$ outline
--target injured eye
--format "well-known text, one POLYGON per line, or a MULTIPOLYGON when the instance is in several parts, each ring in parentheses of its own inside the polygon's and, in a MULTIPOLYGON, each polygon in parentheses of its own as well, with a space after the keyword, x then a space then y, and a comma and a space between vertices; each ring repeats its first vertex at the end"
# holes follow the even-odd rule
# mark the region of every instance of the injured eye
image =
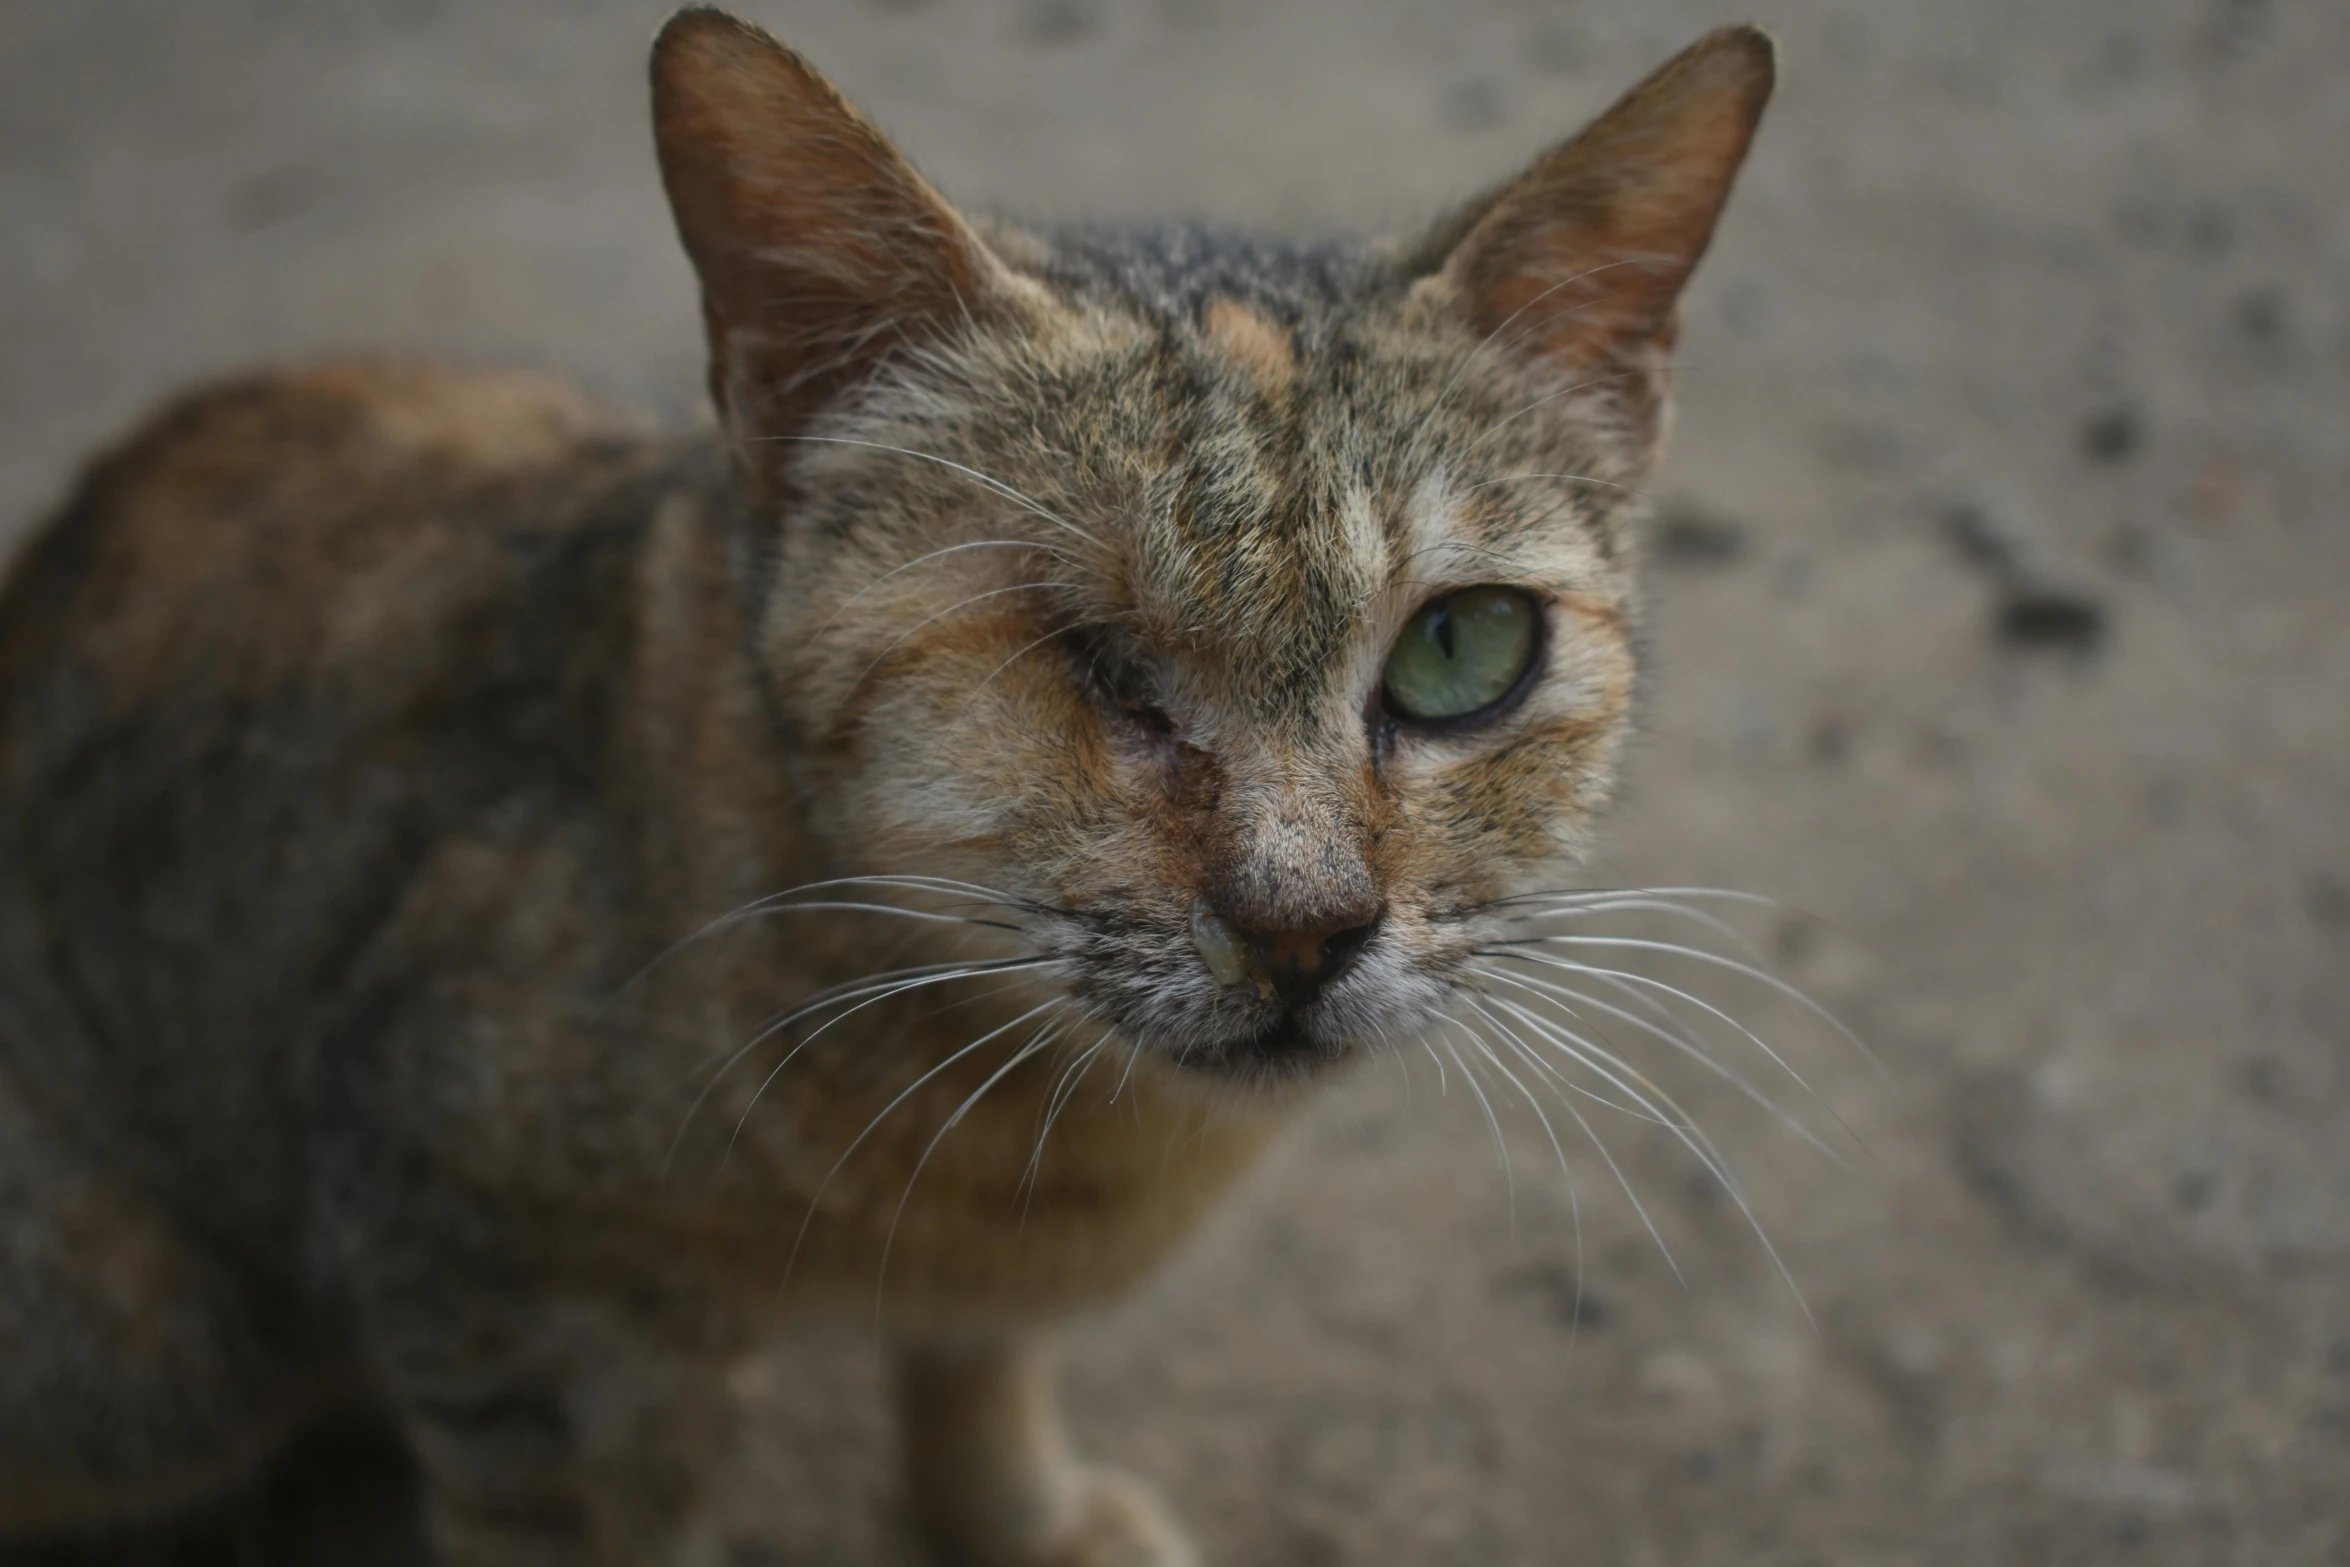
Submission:
POLYGON ((1407 624, 1387 660, 1383 688, 1387 709, 1398 718, 1431 724, 1483 717, 1519 692, 1537 652, 1539 621, 1535 606, 1525 593, 1503 587, 1475 587, 1450 594, 1422 606, 1407 624))

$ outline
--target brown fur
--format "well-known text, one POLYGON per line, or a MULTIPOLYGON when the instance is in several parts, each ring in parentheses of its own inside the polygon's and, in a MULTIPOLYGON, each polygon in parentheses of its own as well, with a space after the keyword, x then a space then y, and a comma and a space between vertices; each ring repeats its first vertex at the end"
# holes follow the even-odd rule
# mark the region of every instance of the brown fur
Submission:
POLYGON ((0 1533, 165 1511, 230 1480, 329 1397, 363 1397, 399 1420, 420 1460, 445 1560, 639 1563, 692 1557, 698 1479, 730 1438, 724 1369, 797 1312, 876 1312, 907 1345, 902 1387, 917 1512, 943 1550, 978 1563, 1184 1562, 1189 1548, 1144 1487, 1078 1464, 1053 1414, 1046 1333, 1131 1289, 1245 1170, 1316 1075, 1430 1028, 1503 898, 1556 877, 1609 792, 1633 684, 1626 495, 1652 461, 1671 298, 1703 248, 1769 81, 1768 46, 1737 31, 1701 43, 1576 142, 1418 247, 1325 251, 981 230, 958 216, 811 68, 740 22, 688 11, 655 49, 655 119, 664 176, 704 288, 723 444, 638 435, 549 383, 379 363, 262 375, 185 398, 103 460, 17 568, 0 613, 0 1123, 0 1347, 0 1533), (1537 659, 1510 700, 1471 724, 1417 727, 1383 708, 1381 668, 1402 625, 1447 590, 1495 583, 1539 606, 1537 659), (1550 289, 1629 257, 1636 287, 1572 291, 1572 328, 1543 314, 1550 289), (1200 920, 1238 934, 1260 983, 1219 983, 1200 920), (909 964, 960 965, 896 994, 833 990, 909 964))

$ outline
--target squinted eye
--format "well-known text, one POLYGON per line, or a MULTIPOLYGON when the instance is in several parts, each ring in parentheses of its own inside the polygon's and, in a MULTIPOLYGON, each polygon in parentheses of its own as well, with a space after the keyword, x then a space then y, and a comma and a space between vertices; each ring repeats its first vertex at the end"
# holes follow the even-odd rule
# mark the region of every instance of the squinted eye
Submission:
POLYGON ((1537 615, 1532 602, 1521 592, 1501 587, 1475 587, 1424 604, 1406 626, 1389 657, 1383 680, 1387 708, 1398 717, 1425 722, 1456 720, 1480 714, 1515 693, 1536 651, 1537 615))

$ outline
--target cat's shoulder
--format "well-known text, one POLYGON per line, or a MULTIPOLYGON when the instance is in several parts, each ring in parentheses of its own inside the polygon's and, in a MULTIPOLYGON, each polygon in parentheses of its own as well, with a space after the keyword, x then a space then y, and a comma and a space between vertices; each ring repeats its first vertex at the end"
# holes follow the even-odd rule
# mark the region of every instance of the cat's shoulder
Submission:
POLYGON ((169 566, 173 546, 203 554, 208 533, 262 528, 274 519, 347 519, 383 491, 424 482, 449 486, 558 461, 587 441, 618 433, 617 422, 560 379, 530 373, 466 371, 425 362, 346 361, 255 371, 197 387, 168 401, 92 462, 56 526, 147 535, 159 553, 150 566, 169 566))
POLYGON ((339 361, 256 370, 217 380, 177 395, 142 421, 94 465, 94 476, 176 489, 262 480, 284 489, 343 480, 390 465, 435 461, 488 470, 531 465, 559 455, 582 439, 614 429, 616 421, 567 382, 541 373, 460 369, 430 362, 383 359, 339 361))
POLYGON ((535 490, 562 490, 567 472, 603 466, 643 445, 621 421, 560 380, 540 374, 477 371, 385 359, 260 370, 197 387, 165 403, 89 464, 72 492, 15 560, 0 608, 0 665, 64 643, 81 643, 124 696, 151 690, 205 646, 239 645, 249 665, 258 646, 281 641, 290 657, 322 618, 399 563, 455 553, 469 522, 489 512, 526 528, 534 515, 555 523, 578 512, 535 490))

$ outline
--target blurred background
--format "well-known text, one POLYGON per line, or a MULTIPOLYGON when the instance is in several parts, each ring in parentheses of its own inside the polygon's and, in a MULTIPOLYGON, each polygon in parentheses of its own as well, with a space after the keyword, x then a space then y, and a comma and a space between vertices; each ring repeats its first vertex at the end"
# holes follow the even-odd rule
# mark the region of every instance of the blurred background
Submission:
MULTIPOLYGON (((1717 973, 1701 992, 1781 1043, 1810 1086, 1774 1090, 1851 1154, 1841 1169, 1730 1092, 1689 1089, 1799 1289, 1788 1289, 1726 1192, 1655 1127, 1601 1125, 1683 1278, 1588 1146, 1571 1143, 1576 1201, 1535 1124, 1505 1115, 1509 1169, 1462 1085, 1379 1069, 1329 1105, 1151 1292, 1079 1335, 1074 1413, 1091 1446, 1162 1481, 1216 1563, 2330 1563, 2350 1550, 2350 516, 2350 7, 2254 0, 735 0, 830 71, 957 200, 1044 217, 1195 216, 1297 232, 1406 226, 1515 168, 1705 27, 1753 18, 1781 39, 1784 88, 1689 304, 1677 449, 1659 479, 1649 728, 1598 881, 1742 887, 1784 901, 1748 931, 1871 1044, 1882 1070, 1769 993, 1717 973)), ((701 418, 699 325, 649 156, 641 71, 659 0, 10 0, 0 15, 0 527, 17 540, 88 450, 178 384, 256 361, 374 348, 550 367, 668 423, 701 418)), ((745 1378, 762 1414, 725 1506, 739 1564, 896 1561, 905 1553, 872 1343, 819 1331, 745 1378)))

